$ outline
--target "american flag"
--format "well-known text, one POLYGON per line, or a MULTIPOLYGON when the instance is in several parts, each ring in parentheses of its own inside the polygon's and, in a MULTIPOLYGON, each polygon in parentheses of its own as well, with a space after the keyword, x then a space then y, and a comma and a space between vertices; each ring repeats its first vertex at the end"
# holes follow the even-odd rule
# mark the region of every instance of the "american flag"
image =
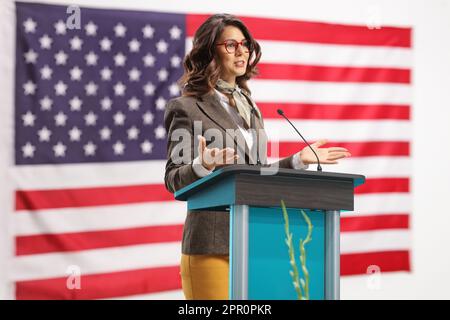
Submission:
MULTIPOLYGON (((162 120, 166 102, 180 94, 176 82, 182 74, 182 59, 190 48, 195 31, 208 15, 81 8, 81 25, 79 29, 68 29, 66 7, 40 4, 16 3, 15 93, 13 133, 14 143, 9 150, 14 163, 2 192, 14 192, 10 215, 14 250, 8 280, 17 299, 182 298, 179 268, 182 227, 185 216, 185 204, 178 202, 165 190, 163 180, 167 139, 162 120)), ((241 17, 262 47, 263 56, 259 65, 260 75, 249 83, 252 94, 263 114, 269 139, 280 142, 280 157, 285 157, 303 148, 296 135, 275 112, 280 107, 311 142, 321 138, 331 138, 329 146, 340 145, 350 149, 353 157, 333 166, 324 166, 324 170, 367 175, 366 185, 356 189, 355 212, 343 212, 341 244, 341 275, 364 274, 372 264, 382 271, 409 271, 411 198, 410 191, 411 29, 394 27, 371 29, 366 26, 344 25, 250 17, 241 17)), ((278 158, 268 154, 272 162, 278 158)))

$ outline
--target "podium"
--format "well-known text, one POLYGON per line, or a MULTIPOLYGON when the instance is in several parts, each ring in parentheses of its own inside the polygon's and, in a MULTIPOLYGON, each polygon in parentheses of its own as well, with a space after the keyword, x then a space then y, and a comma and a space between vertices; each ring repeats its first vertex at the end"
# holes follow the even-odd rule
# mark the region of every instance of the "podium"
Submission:
POLYGON ((247 165, 231 165, 225 166, 179 190, 175 194, 175 200, 187 201, 188 210, 201 210, 230 211, 230 234, 229 255, 230 259, 229 288, 229 297, 234 300, 275 299, 292 300, 298 298, 289 272, 292 268, 285 239, 285 225, 280 200, 284 201, 288 214, 297 264, 301 270, 299 259, 299 238, 305 239, 307 232, 307 225, 301 214, 300 208, 309 216, 313 226, 312 241, 306 244, 306 266, 308 270, 310 299, 339 299, 340 263, 340 210, 354 210, 354 188, 364 183, 365 177, 361 175, 288 169, 247 165))

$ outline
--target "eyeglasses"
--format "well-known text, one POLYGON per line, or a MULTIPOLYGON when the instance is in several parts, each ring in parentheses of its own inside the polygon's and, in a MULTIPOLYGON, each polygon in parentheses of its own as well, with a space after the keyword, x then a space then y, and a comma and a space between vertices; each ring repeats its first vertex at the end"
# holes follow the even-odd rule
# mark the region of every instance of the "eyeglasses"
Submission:
POLYGON ((231 54, 235 53, 238 49, 239 46, 242 46, 244 50, 245 53, 248 53, 251 49, 251 45, 250 41, 246 40, 241 40, 243 41, 239 42, 233 39, 229 39, 231 40, 227 40, 221 43, 218 43, 217 46, 224 45, 227 52, 227 53, 231 54))

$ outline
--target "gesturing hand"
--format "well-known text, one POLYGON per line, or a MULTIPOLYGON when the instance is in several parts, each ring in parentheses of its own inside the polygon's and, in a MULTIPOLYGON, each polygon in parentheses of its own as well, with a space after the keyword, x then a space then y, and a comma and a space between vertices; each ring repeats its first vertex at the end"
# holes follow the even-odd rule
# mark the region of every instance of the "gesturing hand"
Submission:
MULTIPOLYGON (((321 164, 338 164, 338 159, 345 158, 351 156, 350 152, 346 148, 340 147, 321 148, 319 147, 329 142, 325 139, 323 139, 311 144, 319 159, 321 164)), ((311 149, 307 146, 301 150, 300 157, 301 161, 305 164, 310 164, 317 163, 317 159, 311 149)))
POLYGON ((210 149, 206 147, 206 140, 203 136, 199 135, 197 137, 199 141, 198 152, 200 159, 202 163, 203 167, 209 170, 213 170, 217 166, 225 164, 233 164, 235 160, 239 158, 235 153, 234 149, 230 148, 226 148, 222 149, 214 148, 210 149))

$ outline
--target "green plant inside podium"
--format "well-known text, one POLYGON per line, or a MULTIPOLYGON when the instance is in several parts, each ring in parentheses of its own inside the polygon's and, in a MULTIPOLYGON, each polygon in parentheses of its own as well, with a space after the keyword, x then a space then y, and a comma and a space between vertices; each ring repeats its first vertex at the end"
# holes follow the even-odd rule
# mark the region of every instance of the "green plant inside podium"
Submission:
POLYGON ((308 230, 306 238, 299 241, 300 255, 299 257, 300 259, 301 268, 304 278, 300 277, 299 270, 295 258, 295 251, 292 238, 293 236, 290 231, 289 224, 289 217, 283 200, 281 200, 281 205, 284 219, 285 223, 285 230, 286 236, 285 243, 287 244, 288 248, 290 263, 292 268, 289 272, 291 276, 293 281, 293 285, 295 289, 299 300, 309 300, 309 273, 306 264, 306 252, 305 245, 309 243, 312 239, 312 231, 313 227, 310 219, 304 210, 300 209, 302 215, 308 226, 308 230))

